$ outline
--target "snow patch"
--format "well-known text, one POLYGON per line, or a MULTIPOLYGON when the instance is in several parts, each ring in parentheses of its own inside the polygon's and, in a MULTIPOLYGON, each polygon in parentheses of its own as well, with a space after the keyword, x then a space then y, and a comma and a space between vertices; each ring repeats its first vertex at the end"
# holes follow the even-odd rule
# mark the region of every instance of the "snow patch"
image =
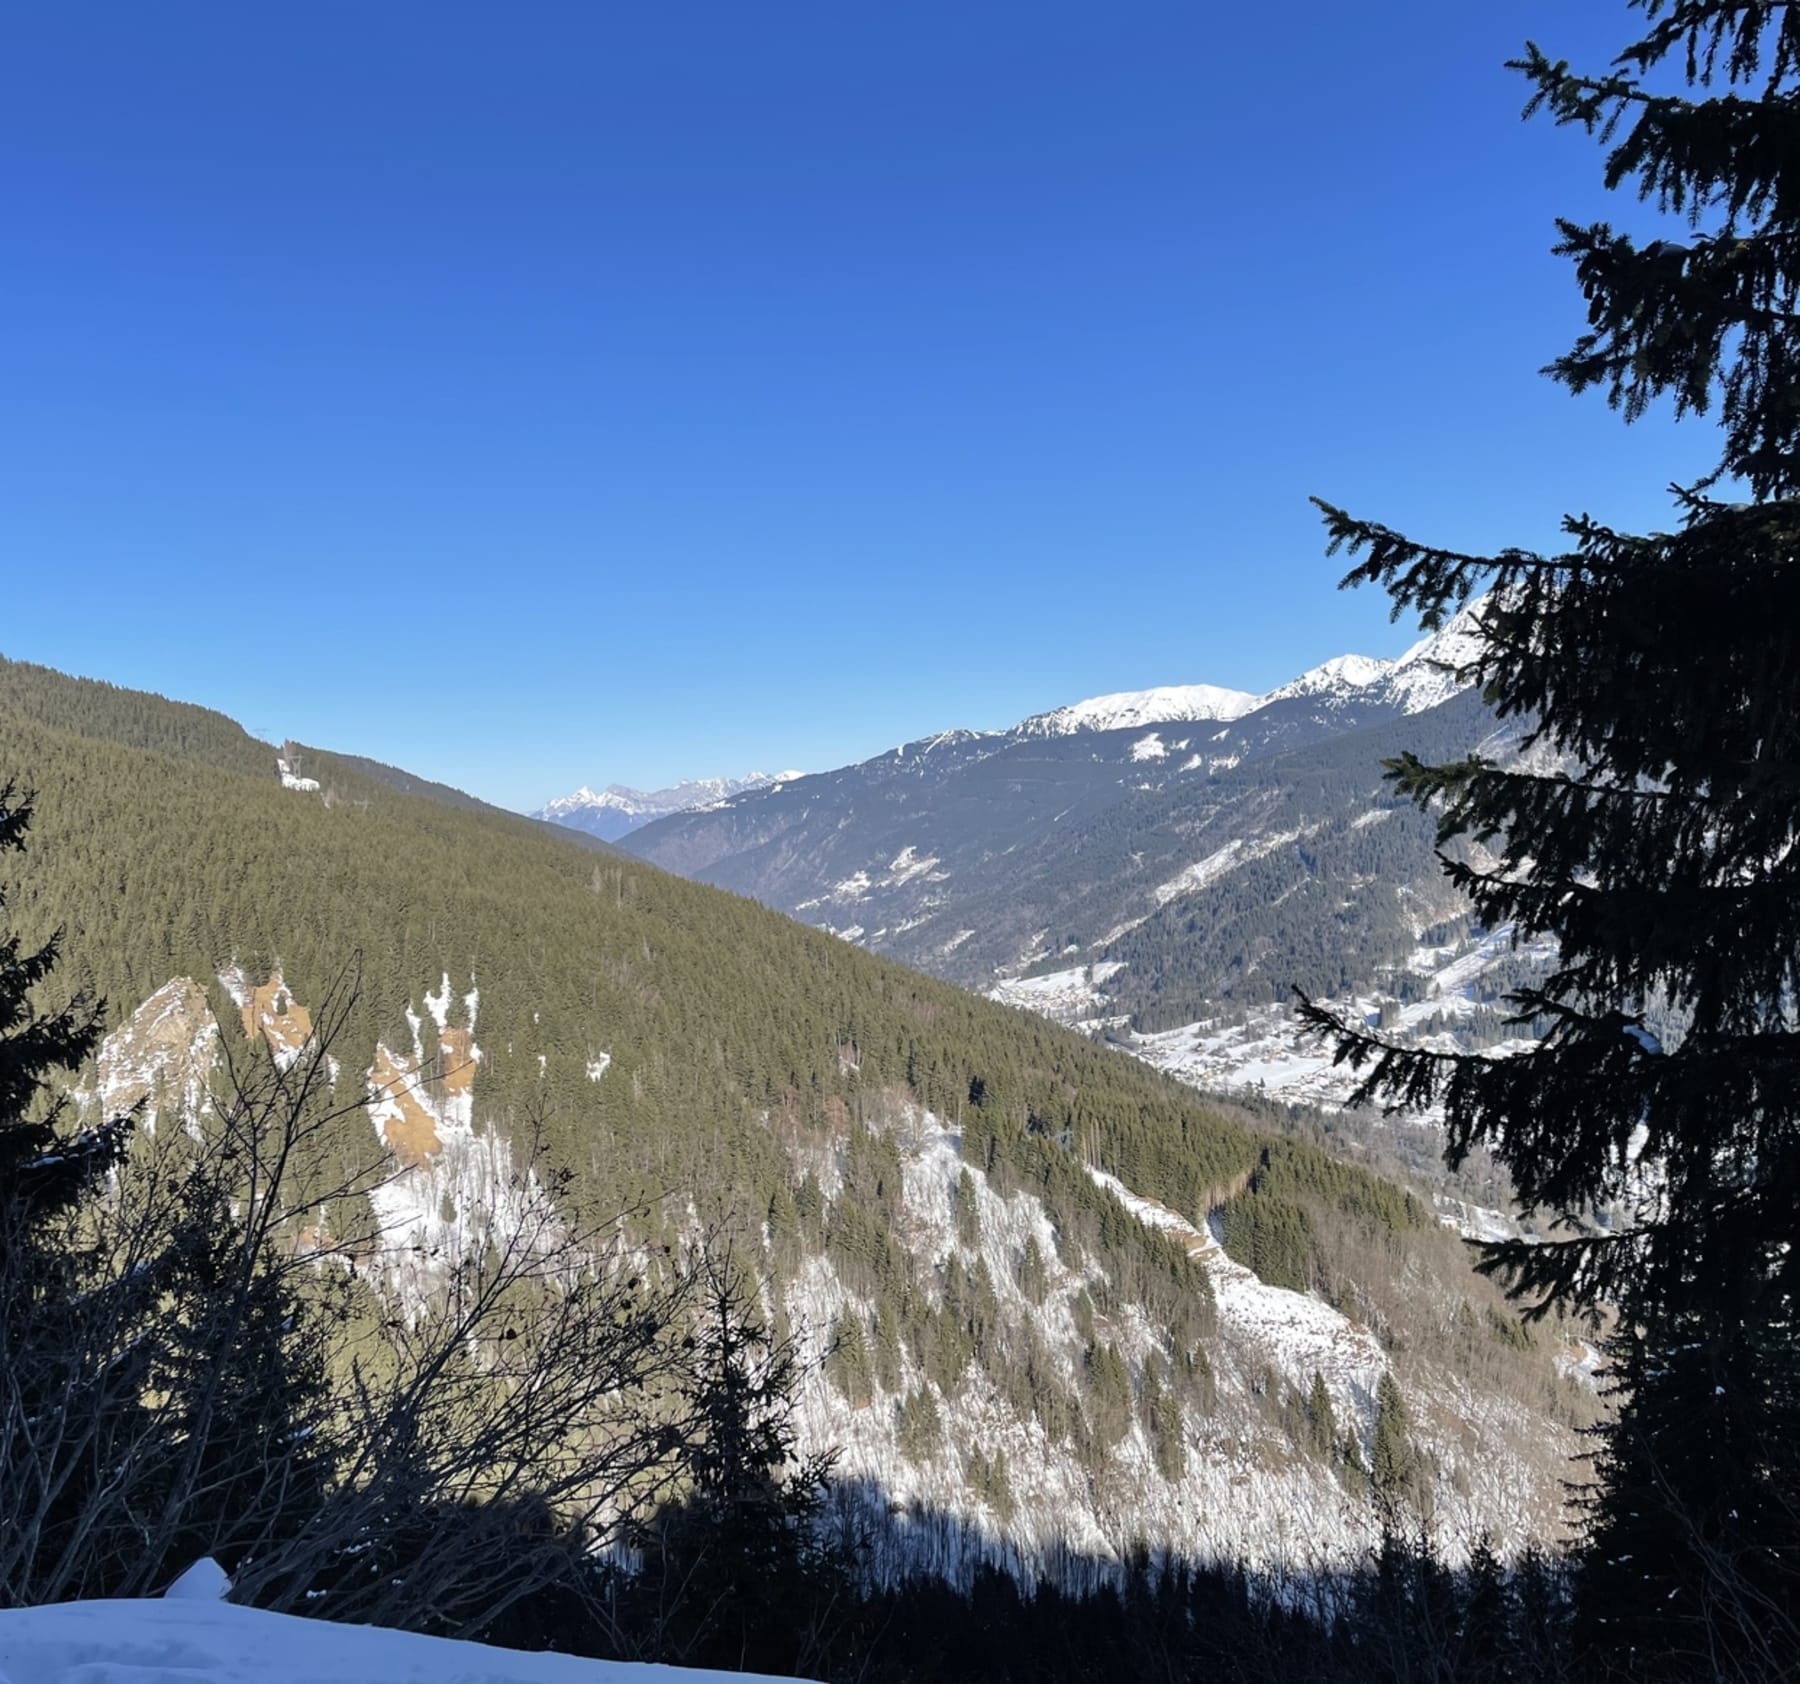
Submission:
POLYGON ((163 1593, 165 1599, 219 1602, 227 1596, 231 1588, 230 1578, 212 1557, 203 1557, 182 1573, 163 1593))
POLYGON ((887 872, 881 882, 882 887, 897 887, 934 870, 940 862, 936 856, 920 857, 913 845, 907 845, 889 863, 887 872))
POLYGON ((296 775, 285 758, 277 756, 277 765, 281 787, 288 790, 308 793, 320 791, 321 785, 317 779, 296 775))
POLYGON ((1303 833, 1297 829, 1262 838, 1252 843, 1239 839, 1229 842, 1151 891, 1158 907, 1180 897, 1197 892, 1240 866, 1267 855, 1297 840, 1303 833))

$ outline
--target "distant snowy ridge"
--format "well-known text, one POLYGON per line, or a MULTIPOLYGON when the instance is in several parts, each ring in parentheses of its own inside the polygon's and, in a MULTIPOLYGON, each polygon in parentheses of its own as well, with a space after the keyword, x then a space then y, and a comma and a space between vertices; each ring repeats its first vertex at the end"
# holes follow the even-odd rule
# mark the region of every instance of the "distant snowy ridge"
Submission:
POLYGON ((1245 692, 1204 684, 1163 687, 1098 696, 1030 717, 1014 728, 1016 734, 1028 736, 1062 736, 1081 732, 1136 728, 1145 724, 1191 721, 1231 721, 1259 706, 1259 698, 1245 692))
MULTIPOLYGON (((943 752, 964 756, 995 751, 1018 739, 1053 738, 1194 722, 1228 725, 1273 704, 1295 700, 1320 701, 1330 708, 1349 702, 1370 703, 1410 715, 1434 707, 1468 686, 1455 675, 1479 651, 1474 629, 1480 602, 1463 609, 1450 623, 1392 660, 1353 654, 1336 656, 1261 695, 1210 684, 1173 685, 1096 696, 1035 714, 1002 731, 945 730, 891 750, 892 761, 913 764, 943 752)), ((651 792, 614 784, 598 792, 586 786, 546 803, 531 816, 614 841, 658 819, 726 804, 738 797, 792 782, 805 775, 792 770, 773 774, 753 772, 743 777, 694 779, 651 792)), ((1172 746, 1152 733, 1133 747, 1134 760, 1164 759, 1172 746)), ((1193 753, 1183 770, 1236 764, 1193 753)))
POLYGON ((1394 660, 1351 654, 1334 657, 1260 696, 1207 684, 1169 686, 1098 696, 1032 716, 1015 727, 1012 734, 1024 736, 1064 736, 1078 732, 1135 729, 1148 725, 1194 721, 1229 723, 1272 704, 1289 699, 1370 700, 1386 703, 1409 715, 1433 707, 1467 687, 1453 672, 1473 660, 1479 649, 1476 628, 1481 602, 1463 608, 1441 631, 1427 636, 1394 660))
POLYGON ((658 818, 711 806, 741 793, 790 782, 804 775, 791 770, 772 774, 754 772, 738 778, 712 778, 685 780, 662 790, 644 791, 615 783, 597 792, 585 786, 566 796, 549 801, 531 816, 594 834, 605 840, 614 840, 658 818))

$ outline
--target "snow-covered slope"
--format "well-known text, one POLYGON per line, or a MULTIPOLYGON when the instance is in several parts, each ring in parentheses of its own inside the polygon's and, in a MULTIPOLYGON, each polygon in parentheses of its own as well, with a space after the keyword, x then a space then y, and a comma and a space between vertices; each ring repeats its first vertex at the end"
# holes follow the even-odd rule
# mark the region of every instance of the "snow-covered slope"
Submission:
MULTIPOLYGON (((1130 970, 1126 964, 1109 960, 996 983, 990 996, 1108 1039, 1112 1045, 1203 1091, 1267 1096, 1341 1113, 1360 1080, 1358 1072, 1332 1062, 1331 1049, 1303 1024, 1285 999, 1235 1008, 1222 1001, 1211 1015, 1164 1030, 1137 1032, 1113 992, 1130 970)), ((1535 1044, 1504 1022, 1509 1010, 1500 998, 1523 972, 1540 973, 1554 963, 1555 948, 1548 940, 1517 941, 1509 924, 1492 932, 1471 929, 1420 940, 1402 966, 1328 1001, 1347 1019, 1380 1026, 1391 1039, 1446 1052, 1480 1050, 1487 1057, 1506 1057, 1535 1044)), ((1532 1230, 1495 1204, 1507 1203, 1503 1183, 1474 1184, 1471 1171, 1460 1184, 1443 1179, 1437 1202, 1446 1222, 1473 1238, 1494 1239, 1532 1230)), ((1414 1175, 1436 1183, 1442 1113, 1435 1110, 1404 1119, 1403 1129, 1416 1140, 1417 1153, 1407 1152, 1414 1175)))
MULTIPOLYGON (((1366 1464, 1374 1436, 1377 1384, 1392 1369, 1408 1397, 1416 1440, 1430 1462, 1434 1537, 1453 1560, 1486 1531, 1503 1553, 1556 1534, 1572 1434, 1512 1394, 1478 1394, 1434 1357, 1389 1355, 1371 1332, 1314 1295, 1272 1287, 1226 1255, 1213 1232, 1095 1169, 1089 1175, 1135 1219, 1168 1234, 1206 1271, 1214 1307, 1206 1342, 1217 1391, 1179 1401, 1180 1475, 1167 1477, 1141 1411, 1097 1475, 1010 1400, 978 1363, 948 1398, 907 1357, 894 1384, 857 1403, 832 1386, 823 1361, 846 1316, 869 1321, 875 1305, 848 1285, 828 1256, 811 1258, 783 1292, 783 1308, 810 1364, 798 1415, 805 1443, 836 1445, 849 1530, 868 1535, 868 1561, 877 1580, 924 1569, 961 1584, 983 1561, 1081 1587, 1107 1578, 1139 1542, 1199 1562, 1239 1562, 1273 1583, 1363 1560, 1380 1535, 1379 1517, 1365 1494, 1297 1446, 1285 1422, 1318 1375, 1366 1464), (937 1449, 925 1457, 902 1453, 894 1438, 901 1400, 918 1388, 932 1391, 944 1429, 937 1449), (1012 1505, 1004 1515, 971 1483, 969 1458, 1004 1456, 1012 1505), (880 1492, 880 1513, 857 1512, 858 1491, 880 1492)), ((1180 1342, 1161 1318, 1132 1303, 1095 1314, 1091 1333, 1081 1326, 1084 1301, 1106 1302, 1105 1274, 1090 1260, 1064 1261, 1045 1204, 1026 1190, 1005 1190, 961 1156, 957 1133, 917 1106, 898 1105, 876 1124, 901 1142, 904 1186, 896 1228, 938 1292, 954 1266, 987 1282, 1014 1368, 1034 1362, 1073 1385, 1096 1338, 1117 1348, 1141 1394, 1148 1372, 1172 1373, 1180 1342), (1041 1303, 1026 1295, 1019 1260, 1032 1243, 1047 1271, 1041 1303), (973 1221, 960 1200, 973 1191, 973 1221)), ((828 1187, 841 1169, 837 1154, 808 1165, 828 1187)), ((1419 1278, 1408 1289, 1423 1301, 1442 1289, 1419 1278)))
POLYGON ((1286 699, 1318 696, 1343 696, 1374 684, 1393 669, 1395 662, 1354 654, 1348 654, 1330 659, 1269 692, 1259 700, 1259 706, 1286 699))
POLYGON ((184 1595, 160 1600, 72 1602, 33 1608, 0 1610, 0 1684, 325 1684, 567 1684, 747 1684, 753 1675, 590 1660, 546 1652, 531 1653, 400 1631, 311 1620, 184 1595))
POLYGON ((648 792, 615 783, 598 792, 584 786, 571 794, 548 802, 531 816, 579 830, 611 842, 656 819, 705 807, 740 794, 792 781, 803 774, 792 770, 774 774, 754 772, 739 778, 713 778, 686 780, 667 788, 648 792))
POLYGON ((1476 627, 1485 603, 1483 599, 1464 608, 1439 631, 1417 642, 1375 680, 1375 687, 1403 713, 1415 714, 1436 706, 1468 686, 1457 674, 1480 653, 1476 627))

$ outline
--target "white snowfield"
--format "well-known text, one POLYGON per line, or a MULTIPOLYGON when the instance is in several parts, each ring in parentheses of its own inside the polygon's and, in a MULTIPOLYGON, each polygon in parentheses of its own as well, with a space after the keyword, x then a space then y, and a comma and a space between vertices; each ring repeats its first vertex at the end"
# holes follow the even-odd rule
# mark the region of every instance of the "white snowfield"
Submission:
POLYGON ((747 1684, 751 1676, 509 1650, 405 1632, 317 1621, 186 1596, 161 1600, 77 1602, 0 1612, 0 1684, 701 1684, 728 1679, 747 1684))
POLYGON ((1245 692, 1212 685, 1196 684, 1159 687, 1140 691, 1115 693, 1091 698, 1030 717, 1014 728, 1020 735, 1061 736, 1083 731, 1100 731, 1130 728, 1147 724, 1189 721, 1228 721, 1242 716, 1258 705, 1260 698, 1245 692))

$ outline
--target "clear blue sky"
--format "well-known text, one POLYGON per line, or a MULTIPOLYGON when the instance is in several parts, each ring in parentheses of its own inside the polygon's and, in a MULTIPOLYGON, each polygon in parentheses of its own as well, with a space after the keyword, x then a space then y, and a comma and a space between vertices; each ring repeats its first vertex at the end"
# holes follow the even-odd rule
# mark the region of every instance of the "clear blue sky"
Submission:
POLYGON ((521 807, 585 783, 838 764, 949 724, 995 725, 1094 692, 1200 680, 1259 690, 1344 649, 1391 654, 1412 638, 1375 595, 1339 596, 1307 493, 1464 546, 1550 541, 1565 508, 1638 524, 1664 520, 1663 485, 1709 460, 1708 433, 1652 421, 1633 429, 1535 374, 1581 326, 1574 281, 1548 252, 1553 214, 1605 211, 1597 150, 1575 133, 1518 121, 1524 85, 1499 67, 1528 35, 1576 61, 1608 56, 1637 17, 1610 0, 1298 1, 1281 8, 1106 0, 821 1, 217 4, 60 1, 12 9, 0 79, 0 652, 220 706, 256 730, 368 753, 521 807))

